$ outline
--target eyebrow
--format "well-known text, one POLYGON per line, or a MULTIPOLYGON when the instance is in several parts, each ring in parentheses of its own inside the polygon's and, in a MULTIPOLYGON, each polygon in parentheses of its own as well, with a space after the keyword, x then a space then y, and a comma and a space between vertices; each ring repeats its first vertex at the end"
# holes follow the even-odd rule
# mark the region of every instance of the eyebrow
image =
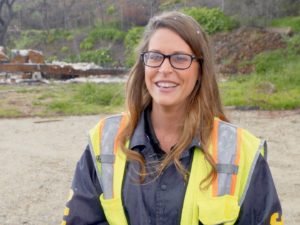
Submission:
MULTIPOLYGON (((180 51, 175 51, 170 54, 166 54, 166 55, 180 54, 191 55, 195 55, 193 53, 189 53, 180 51)), ((147 51, 161 53, 161 54, 165 54, 165 53, 162 52, 162 51, 154 49, 150 50, 150 49, 147 51)))

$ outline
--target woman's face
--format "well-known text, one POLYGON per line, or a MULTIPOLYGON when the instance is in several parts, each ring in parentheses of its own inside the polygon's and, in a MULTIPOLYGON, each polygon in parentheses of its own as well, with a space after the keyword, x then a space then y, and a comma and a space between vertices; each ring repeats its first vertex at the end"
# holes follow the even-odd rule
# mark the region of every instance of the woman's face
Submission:
MULTIPOLYGON (((197 60, 193 60, 189 68, 182 70, 173 68, 170 63, 170 58, 165 58, 160 67, 154 68, 145 66, 145 80, 147 88, 153 100, 153 107, 163 107, 178 110, 184 110, 186 102, 194 88, 199 75, 199 64, 197 60)), ((177 34, 171 30, 164 28, 159 28, 152 36, 149 43, 148 51, 161 53, 166 55, 182 53, 185 54, 193 55, 193 52, 186 42, 177 34)), ((174 62, 178 59, 174 58, 174 62)), ((179 57, 178 60, 182 60, 179 57)))

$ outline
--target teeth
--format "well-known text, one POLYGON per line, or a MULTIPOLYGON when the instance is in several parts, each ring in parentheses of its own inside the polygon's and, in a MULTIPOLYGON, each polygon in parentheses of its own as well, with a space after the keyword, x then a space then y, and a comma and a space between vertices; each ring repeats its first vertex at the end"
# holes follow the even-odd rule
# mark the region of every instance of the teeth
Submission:
POLYGON ((158 82, 156 83, 158 87, 167 88, 172 88, 177 86, 178 85, 173 83, 167 82, 158 82))

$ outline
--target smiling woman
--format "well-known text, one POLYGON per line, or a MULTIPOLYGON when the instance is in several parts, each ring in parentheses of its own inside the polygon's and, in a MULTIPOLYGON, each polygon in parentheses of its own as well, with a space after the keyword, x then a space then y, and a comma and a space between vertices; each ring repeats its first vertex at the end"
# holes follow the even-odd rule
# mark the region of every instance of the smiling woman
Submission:
POLYGON ((136 225, 145 224, 160 225, 237 224, 241 225, 274 224, 282 224, 282 214, 280 204, 266 159, 266 142, 258 139, 247 131, 229 123, 222 109, 208 37, 193 18, 178 12, 168 12, 153 18, 149 21, 139 48, 139 56, 129 75, 126 92, 127 112, 101 120, 90 132, 89 144, 78 164, 72 186, 72 196, 66 206, 63 224, 85 224, 136 225))
MULTIPOLYGON (((149 43, 149 51, 144 54, 151 56, 145 63, 145 80, 146 86, 152 98, 152 112, 153 118, 160 118, 153 115, 161 111, 165 111, 166 107, 176 113, 183 115, 186 104, 187 106, 188 97, 194 89, 196 82, 200 82, 199 62, 193 59, 193 52, 187 43, 177 34, 171 30, 162 28, 157 30, 153 35, 149 43), (160 62, 154 67, 150 65, 154 65, 155 61, 160 62), (170 54, 167 56, 163 54, 170 54)), ((164 150, 169 152, 170 148, 164 150)))

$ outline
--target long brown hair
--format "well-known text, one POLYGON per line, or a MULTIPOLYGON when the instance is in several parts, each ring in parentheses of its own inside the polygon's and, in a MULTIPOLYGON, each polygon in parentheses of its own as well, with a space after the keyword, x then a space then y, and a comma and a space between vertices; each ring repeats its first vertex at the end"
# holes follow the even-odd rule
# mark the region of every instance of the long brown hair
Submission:
POLYGON ((188 105, 181 134, 179 138, 178 143, 166 156, 163 160, 158 169, 159 174, 165 169, 168 164, 174 163, 179 172, 186 178, 187 172, 180 162, 179 158, 189 145, 194 137, 198 136, 201 143, 201 147, 207 160, 211 165, 213 169, 205 180, 210 180, 214 179, 216 172, 215 163, 210 155, 208 151, 208 145, 213 127, 214 117, 218 117, 223 120, 227 120, 223 112, 218 89, 210 45, 208 37, 197 22, 191 17, 179 12, 173 11, 153 17, 149 22, 145 29, 143 37, 137 51, 137 59, 129 74, 126 92, 127 93, 126 100, 129 122, 127 126, 119 137, 123 150, 127 156, 128 160, 133 160, 139 162, 141 166, 141 170, 140 174, 143 181, 145 174, 145 163, 143 158, 140 154, 125 147, 126 141, 130 139, 137 125, 141 114, 151 102, 151 97, 145 85, 145 69, 143 63, 140 59, 140 54, 148 50, 149 41, 154 33, 161 28, 166 28, 171 30, 178 34, 189 46, 192 50, 195 56, 203 59, 201 63, 199 72, 200 80, 196 85, 190 96, 188 105))

